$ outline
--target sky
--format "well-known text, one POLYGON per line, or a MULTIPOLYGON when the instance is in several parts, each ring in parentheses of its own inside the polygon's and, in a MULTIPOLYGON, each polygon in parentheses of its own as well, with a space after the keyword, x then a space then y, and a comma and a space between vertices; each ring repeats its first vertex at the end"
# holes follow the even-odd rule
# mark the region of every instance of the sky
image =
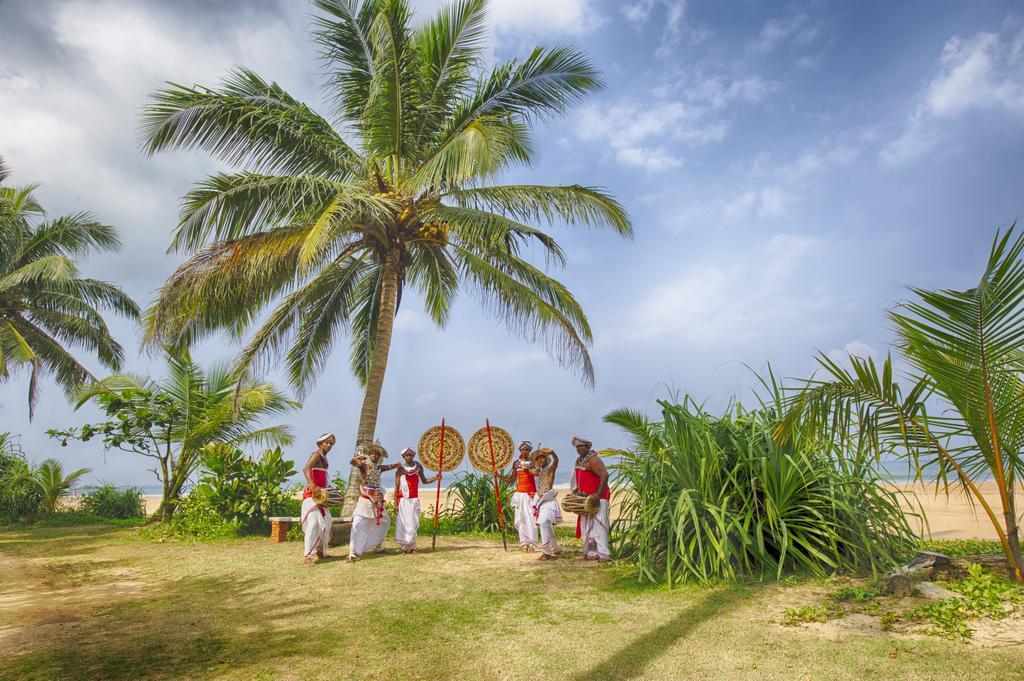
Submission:
MULTIPOLYGON (((567 267, 555 273, 580 300, 593 326, 594 390, 554 363, 541 348, 515 337, 464 295, 443 332, 435 328, 414 301, 405 300, 398 316, 376 435, 392 453, 416 444, 421 433, 443 417, 467 439, 485 420, 569 455, 572 435, 588 435, 599 449, 628 446, 626 438, 601 418, 612 409, 630 407, 657 416, 657 399, 685 392, 715 411, 736 396, 749 401, 756 382, 750 368, 799 379, 815 371, 815 354, 885 356, 893 337, 884 313, 908 297, 907 287, 966 288, 976 283, 992 240, 1024 211, 1024 11, 1017 2, 772 2, 691 0, 491 0, 491 63, 526 55, 534 47, 573 43, 587 53, 608 85, 562 118, 538 125, 535 164, 509 174, 507 181, 604 186, 626 206, 637 236, 628 242, 607 232, 551 227, 568 253, 567 267)), ((183 256, 166 254, 181 196, 208 174, 226 169, 199 151, 141 155, 136 138, 140 108, 165 81, 213 85, 235 65, 246 65, 327 116, 317 56, 308 34, 312 6, 304 0, 213 1, 103 0, 0 0, 0 153, 13 171, 13 184, 41 183, 38 194, 51 216, 86 210, 119 229, 124 249, 83 262, 82 273, 120 283, 144 307, 183 256)), ((45 429, 78 425, 99 417, 89 405, 76 412, 53 382, 45 381, 35 419, 28 422, 27 377, 0 384, 0 430, 18 433, 30 459, 57 458, 72 468, 90 467, 89 481, 153 485, 145 460, 88 443, 61 447, 45 436, 45 429)), ((300 462, 324 430, 339 435, 332 466, 344 471, 362 400, 343 341, 300 411, 287 417, 297 439, 287 453, 300 462)), ((122 319, 110 319, 112 330, 128 351, 127 370, 159 376, 161 360, 138 354, 139 329, 122 319)), ((238 347, 218 336, 194 350, 203 362, 227 360, 238 347)), ((429 16, 442 2, 417 0, 418 17, 429 16)), ((283 372, 265 377, 285 386, 283 372)), ((103 376, 94 358, 84 363, 103 376)))

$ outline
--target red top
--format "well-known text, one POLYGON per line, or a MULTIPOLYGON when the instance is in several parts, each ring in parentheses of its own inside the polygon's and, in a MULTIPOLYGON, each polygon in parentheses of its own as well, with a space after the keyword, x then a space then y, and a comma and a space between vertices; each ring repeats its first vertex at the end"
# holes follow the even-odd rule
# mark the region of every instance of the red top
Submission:
POLYGON ((516 492, 524 492, 532 495, 536 493, 535 477, 525 470, 522 464, 522 460, 516 461, 516 469, 517 481, 516 492))
POLYGON ((418 498, 419 470, 418 467, 413 473, 403 472, 409 492, 408 496, 403 494, 400 486, 397 496, 400 498, 404 496, 407 498, 413 499, 418 498))
MULTIPOLYGON (((581 468, 575 468, 577 485, 581 494, 588 495, 595 493, 600 485, 600 476, 592 471, 581 468)), ((606 500, 610 500, 610 487, 606 486, 600 498, 606 500)))
MULTIPOLYGON (((327 475, 327 469, 311 468, 311 476, 314 483, 317 487, 325 488, 328 486, 327 475)), ((304 490, 303 495, 303 499, 312 497, 312 489, 307 485, 304 490)))

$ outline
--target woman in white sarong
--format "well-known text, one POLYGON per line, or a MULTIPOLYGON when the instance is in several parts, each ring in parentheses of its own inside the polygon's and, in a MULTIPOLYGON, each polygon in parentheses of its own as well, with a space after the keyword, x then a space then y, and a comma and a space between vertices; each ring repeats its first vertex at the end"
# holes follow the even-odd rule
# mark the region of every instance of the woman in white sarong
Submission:
POLYGON ((499 477, 505 481, 516 485, 512 498, 512 503, 514 511, 514 523, 517 529, 521 548, 525 551, 533 551, 537 544, 538 529, 534 515, 534 499, 536 495, 536 487, 533 475, 527 471, 531 463, 529 456, 532 449, 532 443, 524 440, 519 445, 520 458, 514 462, 509 477, 499 473, 499 477))
POLYGON ((355 456, 350 463, 359 468, 364 477, 360 485, 359 496, 353 513, 348 562, 354 562, 369 549, 379 549, 387 535, 390 525, 390 517, 385 509, 384 492, 380 477, 382 472, 397 468, 398 464, 381 465, 380 461, 386 456, 386 451, 376 442, 368 448, 370 456, 355 456))
POLYGON ((307 483, 304 490, 301 508, 301 524, 304 534, 304 561, 306 565, 313 565, 321 558, 326 556, 332 528, 332 516, 325 506, 317 504, 312 498, 314 490, 328 487, 327 475, 328 467, 327 454, 335 444, 337 438, 331 433, 326 433, 316 440, 317 450, 312 453, 303 470, 307 483))
POLYGON ((552 449, 542 447, 533 454, 530 472, 536 477, 536 493, 533 507, 536 526, 540 529, 541 553, 538 560, 551 560, 562 553, 555 535, 554 526, 563 521, 560 506, 557 500, 557 492, 553 487, 554 478, 558 465, 558 457, 552 449))
POLYGON ((396 505, 396 516, 394 538, 399 545, 402 553, 414 553, 416 549, 416 541, 419 527, 421 510, 418 492, 420 483, 428 484, 437 480, 438 476, 427 479, 422 465, 415 461, 415 451, 406 447, 401 454, 403 462, 396 471, 395 493, 396 505))

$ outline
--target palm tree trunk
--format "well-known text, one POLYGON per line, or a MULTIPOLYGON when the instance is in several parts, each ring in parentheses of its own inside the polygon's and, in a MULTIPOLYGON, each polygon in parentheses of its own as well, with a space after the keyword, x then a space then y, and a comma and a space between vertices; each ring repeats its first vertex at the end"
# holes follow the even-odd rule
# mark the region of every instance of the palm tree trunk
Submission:
MULTIPOLYGON (((355 452, 358 456, 373 442, 383 384, 388 360, 396 310, 398 286, 397 253, 389 252, 385 258, 382 271, 380 310, 376 333, 355 442, 355 452)), ((358 498, 362 474, 358 468, 352 467, 350 473, 342 506, 341 517, 348 520, 351 516, 358 498)))
POLYGON ((1011 566, 1016 583, 1024 584, 1024 557, 1021 550, 1020 537, 1015 501, 1015 487, 1012 471, 1007 483, 1008 502, 1004 510, 1004 516, 1006 524, 1006 534, 1010 552, 1008 557, 1011 561, 1011 566))

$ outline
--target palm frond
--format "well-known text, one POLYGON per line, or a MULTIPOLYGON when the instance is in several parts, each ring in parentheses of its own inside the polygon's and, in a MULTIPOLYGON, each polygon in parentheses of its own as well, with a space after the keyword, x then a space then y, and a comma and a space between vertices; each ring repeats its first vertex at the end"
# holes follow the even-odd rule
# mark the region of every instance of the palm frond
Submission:
POLYGON ((326 121, 286 92, 276 83, 269 83, 247 68, 237 68, 216 88, 192 87, 171 83, 167 87, 152 94, 143 114, 139 140, 145 153, 151 154, 170 149, 203 149, 227 163, 244 166, 259 172, 318 175, 340 179, 356 172, 361 162, 359 156, 326 121))

